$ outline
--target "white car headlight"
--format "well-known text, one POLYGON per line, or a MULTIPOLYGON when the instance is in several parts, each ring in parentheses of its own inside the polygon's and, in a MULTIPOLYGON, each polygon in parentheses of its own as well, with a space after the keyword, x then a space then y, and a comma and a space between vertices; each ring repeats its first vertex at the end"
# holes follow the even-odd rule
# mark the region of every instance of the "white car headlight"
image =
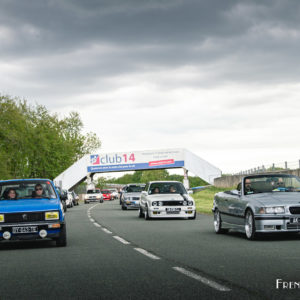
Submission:
POLYGON ((194 204, 193 201, 188 201, 188 205, 191 206, 195 205, 194 204))
POLYGON ((285 210, 283 206, 277 206, 275 207, 266 207, 265 209, 265 213, 268 214, 281 214, 285 212, 285 210))
POLYGON ((152 206, 157 206, 157 202, 155 200, 153 203, 152 201, 152 206))

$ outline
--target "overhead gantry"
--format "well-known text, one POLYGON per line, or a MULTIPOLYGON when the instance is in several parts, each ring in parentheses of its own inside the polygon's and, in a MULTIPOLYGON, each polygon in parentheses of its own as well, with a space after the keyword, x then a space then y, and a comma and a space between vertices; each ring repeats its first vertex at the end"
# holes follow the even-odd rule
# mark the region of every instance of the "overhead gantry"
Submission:
POLYGON ((134 151, 110 153, 102 153, 86 155, 72 165, 54 179, 55 183, 65 189, 70 190, 80 183, 87 179, 88 184, 92 184, 94 174, 99 173, 146 170, 180 168, 184 168, 184 183, 187 188, 188 186, 188 173, 189 171, 209 183, 213 183, 214 179, 221 176, 221 170, 193 153, 183 148, 177 149, 162 149, 156 150, 134 151))

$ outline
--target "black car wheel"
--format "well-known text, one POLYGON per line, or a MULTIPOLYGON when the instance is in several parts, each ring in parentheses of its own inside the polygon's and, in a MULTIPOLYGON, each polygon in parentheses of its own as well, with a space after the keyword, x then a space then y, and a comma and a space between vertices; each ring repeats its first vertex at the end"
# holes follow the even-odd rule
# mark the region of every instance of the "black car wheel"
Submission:
POLYGON ((246 212, 245 217, 245 231, 247 239, 252 240, 254 240, 256 236, 256 232, 254 216, 251 210, 249 208, 246 212))
POLYGON ((59 236, 56 240, 56 246, 59 247, 65 247, 67 244, 66 226, 66 225, 65 223, 62 228, 59 236))
POLYGON ((218 209, 215 209, 214 214, 214 228, 216 233, 218 234, 227 233, 228 231, 228 229, 226 229, 222 228, 222 221, 220 213, 218 209))
POLYGON ((139 208, 139 218, 143 218, 144 216, 144 214, 141 208, 139 208))
POLYGON ((149 215, 148 209, 147 207, 144 213, 144 216, 145 220, 150 220, 151 218, 149 215))

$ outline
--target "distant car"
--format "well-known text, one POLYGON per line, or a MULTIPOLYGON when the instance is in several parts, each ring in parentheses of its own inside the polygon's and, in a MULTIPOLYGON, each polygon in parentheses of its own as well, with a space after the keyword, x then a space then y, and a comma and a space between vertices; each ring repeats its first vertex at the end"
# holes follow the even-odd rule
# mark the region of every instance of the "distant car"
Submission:
POLYGON ((190 196, 181 182, 175 181, 152 181, 147 184, 144 191, 142 192, 141 196, 139 212, 139 218, 143 217, 147 220, 154 218, 181 218, 196 219, 196 209, 194 199, 190 196))
POLYGON ((71 192, 67 192, 67 197, 66 204, 68 208, 70 208, 74 206, 74 201, 73 194, 71 192))
POLYGON ((103 200, 109 200, 109 201, 113 200, 113 197, 111 191, 107 189, 103 189, 102 191, 101 189, 101 192, 103 196, 103 200))
POLYGON ((60 198, 61 202, 62 203, 64 212, 68 211, 67 210, 67 206, 66 204, 67 194, 60 188, 62 187, 56 186, 55 187, 57 192, 60 198))
POLYGON ((84 199, 84 203, 87 204, 91 202, 98 202, 102 203, 103 201, 103 196, 100 190, 101 189, 88 189, 86 193, 84 199))
POLYGON ((109 189, 111 192, 113 199, 118 199, 119 195, 118 191, 116 190, 118 189, 109 189))
POLYGON ((214 228, 216 233, 226 233, 230 229, 235 229, 239 231, 245 232, 247 239, 253 240, 260 233, 271 233, 292 232, 296 233, 300 232, 300 178, 294 175, 278 174, 257 175, 245 176, 238 185, 236 190, 222 192, 215 194, 213 206, 214 220, 214 228))
POLYGON ((61 201, 52 181, 47 179, 16 179, 12 180, 0 181, 0 240, 24 240, 47 239, 51 239, 55 240, 57 246, 66 246, 67 240, 65 217, 61 201), (8 197, 12 188, 17 193, 15 198, 8 197))
POLYGON ((121 205, 122 210, 133 209, 139 209, 140 205, 139 203, 140 203, 141 192, 142 192, 145 186, 145 184, 127 184, 124 188, 123 190, 121 202, 122 207, 121 205))
POLYGON ((74 192, 76 191, 71 191, 70 193, 72 194, 73 200, 73 205, 75 206, 79 205, 79 196, 74 192))

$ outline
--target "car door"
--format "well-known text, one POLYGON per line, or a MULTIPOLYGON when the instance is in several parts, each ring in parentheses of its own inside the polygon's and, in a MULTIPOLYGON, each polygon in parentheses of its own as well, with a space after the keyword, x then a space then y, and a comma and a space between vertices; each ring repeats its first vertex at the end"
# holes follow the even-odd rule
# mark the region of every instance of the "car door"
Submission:
POLYGON ((141 192, 140 205, 141 209, 144 210, 145 210, 147 199, 149 187, 149 184, 147 184, 144 191, 141 192))
POLYGON ((234 211, 232 205, 235 199, 235 195, 232 194, 232 191, 225 191, 220 198, 218 206, 220 213, 221 211, 222 220, 227 223, 231 223, 230 224, 234 223, 234 211))

